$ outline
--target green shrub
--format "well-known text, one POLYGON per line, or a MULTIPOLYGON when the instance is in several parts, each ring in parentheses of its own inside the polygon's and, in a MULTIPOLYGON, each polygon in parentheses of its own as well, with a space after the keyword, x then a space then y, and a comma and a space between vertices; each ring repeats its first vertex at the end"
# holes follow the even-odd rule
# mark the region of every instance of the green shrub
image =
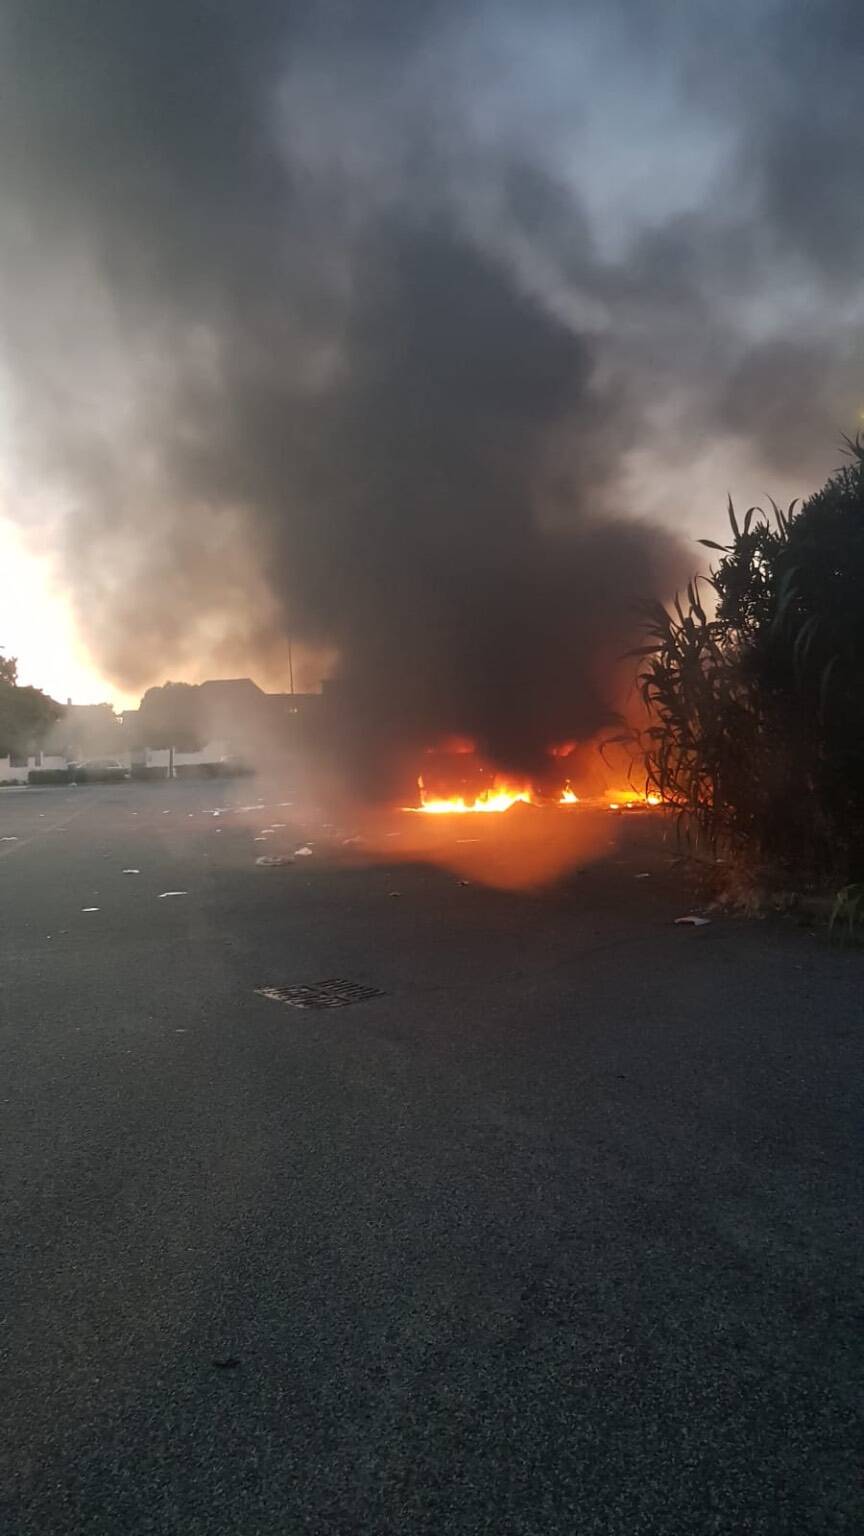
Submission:
POLYGON ((644 738, 649 783, 680 811, 688 830, 714 847, 723 844, 803 878, 855 881, 864 875, 864 441, 848 442, 850 460, 818 493, 784 513, 772 503, 772 517, 752 507, 740 524, 730 503, 731 543, 701 542, 722 556, 704 583, 693 581, 670 613, 656 604, 648 610, 639 685, 652 719, 644 738))

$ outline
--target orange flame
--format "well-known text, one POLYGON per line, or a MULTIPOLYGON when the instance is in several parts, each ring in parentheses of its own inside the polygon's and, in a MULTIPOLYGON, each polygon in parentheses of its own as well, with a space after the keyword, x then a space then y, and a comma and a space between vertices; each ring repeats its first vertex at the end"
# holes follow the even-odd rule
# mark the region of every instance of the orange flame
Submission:
POLYGON ((408 807, 404 809, 429 814, 497 813, 507 811, 516 803, 533 803, 533 794, 530 788, 509 786, 496 779, 492 788, 482 792, 469 802, 462 796, 442 798, 427 794, 422 777, 417 780, 420 793, 420 806, 408 807))
POLYGON ((573 789, 570 780, 566 781, 560 792, 553 795, 540 794, 529 784, 514 784, 500 777, 496 777, 491 787, 482 791, 472 798, 466 798, 464 794, 444 795, 427 791, 422 775, 417 779, 420 805, 402 807, 405 811, 435 815, 493 813, 502 813, 519 803, 537 806, 572 806, 582 804, 595 807, 604 803, 609 811, 619 811, 642 807, 655 807, 662 804, 661 796, 655 792, 642 792, 632 788, 607 790, 599 801, 593 797, 583 802, 573 789))
POLYGON ((631 808, 637 806, 645 806, 656 807, 662 803, 662 797, 656 792, 642 792, 627 788, 607 791, 607 802, 609 810, 618 810, 631 808))

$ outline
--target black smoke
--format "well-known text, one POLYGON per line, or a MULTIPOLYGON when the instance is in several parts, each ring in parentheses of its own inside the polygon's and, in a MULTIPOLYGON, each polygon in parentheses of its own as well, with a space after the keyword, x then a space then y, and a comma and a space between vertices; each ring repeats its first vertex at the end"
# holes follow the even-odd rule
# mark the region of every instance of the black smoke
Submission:
POLYGON ((85 635, 102 667, 127 689, 175 674, 284 667, 286 640, 332 657, 375 742, 423 742, 449 733, 471 734, 498 763, 532 770, 551 741, 587 737, 611 717, 618 655, 633 636, 635 596, 668 593, 692 564, 674 534, 680 508, 666 506, 662 529, 643 514, 662 503, 663 476, 711 452, 730 465, 817 478, 862 403, 861 46, 853 7, 839 0, 683 8, 669 3, 383 3, 292 0, 0 0, 0 318, 8 440, 26 496, 63 554, 85 635))

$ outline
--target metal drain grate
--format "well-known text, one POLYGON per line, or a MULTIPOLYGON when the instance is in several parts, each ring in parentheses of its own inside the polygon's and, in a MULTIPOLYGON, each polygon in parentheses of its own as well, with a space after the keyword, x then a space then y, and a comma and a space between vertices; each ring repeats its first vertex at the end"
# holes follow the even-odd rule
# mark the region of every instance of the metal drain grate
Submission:
POLYGON ((281 987, 259 987, 255 989, 258 994, 296 1008, 317 1010, 344 1007, 359 1002, 384 995, 382 990, 342 979, 333 979, 307 986, 281 987))

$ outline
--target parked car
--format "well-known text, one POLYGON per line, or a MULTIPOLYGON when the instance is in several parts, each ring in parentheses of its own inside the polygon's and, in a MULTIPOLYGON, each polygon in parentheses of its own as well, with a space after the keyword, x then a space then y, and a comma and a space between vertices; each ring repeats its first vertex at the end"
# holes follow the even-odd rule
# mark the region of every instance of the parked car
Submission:
POLYGON ((70 765, 69 772, 70 781, 78 783, 89 782, 116 782, 129 779, 131 773, 119 760, 107 758, 97 758, 70 765))

